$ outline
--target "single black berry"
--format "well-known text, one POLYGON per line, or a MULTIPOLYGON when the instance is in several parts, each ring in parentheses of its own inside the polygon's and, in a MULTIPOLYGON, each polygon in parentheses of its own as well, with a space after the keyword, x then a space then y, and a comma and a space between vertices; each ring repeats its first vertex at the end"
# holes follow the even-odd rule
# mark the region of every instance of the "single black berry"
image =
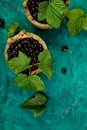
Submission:
POLYGON ((0 27, 4 27, 4 19, 1 19, 0 17, 0 27))
POLYGON ((61 47, 61 51, 65 51, 69 50, 68 46, 66 45, 65 45, 61 47))
POLYGON ((66 73, 66 68, 64 68, 66 67, 62 68, 61 72, 62 70, 62 73, 66 73))
POLYGON ((69 0, 63 0, 65 2, 69 0))
POLYGON ((28 75, 29 75, 29 69, 27 69, 21 72, 22 73, 28 75))

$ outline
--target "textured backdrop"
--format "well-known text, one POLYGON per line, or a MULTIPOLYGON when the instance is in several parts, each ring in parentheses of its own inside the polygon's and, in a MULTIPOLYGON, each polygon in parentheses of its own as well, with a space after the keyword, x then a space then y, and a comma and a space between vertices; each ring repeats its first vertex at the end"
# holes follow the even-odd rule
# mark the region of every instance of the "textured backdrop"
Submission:
MULTIPOLYGON (((77 35, 73 37, 70 37, 65 25, 64 21, 60 29, 45 30, 41 30, 36 28, 30 24, 25 15, 25 12, 23 8, 23 0, 0 0, 0 17, 4 19, 5 19, 5 26, 2 30, 0 27, 0 130, 87 130, 87 32, 83 31, 82 31, 77 35), (44 91, 48 96, 49 100, 46 111, 40 116, 36 118, 33 117, 33 113, 30 111, 20 109, 19 106, 24 101, 30 96, 33 95, 33 92, 22 90, 15 85, 12 81, 14 79, 15 75, 7 66, 5 62, 4 54, 4 50, 6 43, 6 35, 7 33, 6 28, 11 24, 15 22, 19 22, 21 29, 25 29, 30 32, 32 32, 40 36, 47 43, 48 47, 51 51, 51 52, 53 59, 54 72, 51 80, 48 80, 45 76, 41 75, 42 78, 47 86, 45 91, 44 91), (61 52, 61 46, 63 45, 68 45, 72 53, 68 52, 61 52), (62 67, 66 67, 67 71, 64 75, 61 72, 61 68, 64 68, 62 67)), ((78 7, 82 8, 83 10, 87 12, 87 0, 70 0, 70 5, 69 7, 70 9, 78 7)))

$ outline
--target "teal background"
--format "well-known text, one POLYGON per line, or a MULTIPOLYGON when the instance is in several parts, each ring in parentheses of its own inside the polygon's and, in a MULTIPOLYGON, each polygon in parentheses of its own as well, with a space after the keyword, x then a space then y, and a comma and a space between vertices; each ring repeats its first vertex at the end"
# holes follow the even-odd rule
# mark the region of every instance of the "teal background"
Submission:
MULTIPOLYGON (((27 19, 25 15, 25 12, 23 8, 23 0, 0 0, 0 17, 4 19, 5 19, 5 25, 4 29, 0 28, 0 130, 87 130, 87 32, 83 31, 81 31, 78 35, 71 37, 70 37, 68 32, 65 26, 65 21, 63 22, 61 27, 60 29, 42 30, 35 28, 27 19), (6 30, 8 26, 15 22, 19 22, 20 26, 21 29, 25 29, 30 32, 32 32, 40 36, 47 44, 47 45, 51 52, 53 60, 54 72, 52 77, 49 81, 44 75, 40 75, 43 80, 44 80, 46 87, 47 88, 43 91, 47 94, 49 101, 47 104, 47 108, 45 112, 40 116, 34 119, 33 112, 25 110, 20 109, 19 106, 22 103, 29 97, 34 94, 33 92, 22 90, 13 83, 13 79, 15 78, 15 74, 10 70, 6 64, 6 63, 4 55, 4 50, 6 43, 6 36, 7 32, 6 30), (66 45, 70 48, 71 52, 61 52, 61 47, 62 45, 66 45), (67 70, 66 74, 61 74, 61 68, 65 66, 67 70)), ((69 9, 76 8, 82 8, 86 13, 87 11, 87 0, 70 0, 70 2, 69 9)))

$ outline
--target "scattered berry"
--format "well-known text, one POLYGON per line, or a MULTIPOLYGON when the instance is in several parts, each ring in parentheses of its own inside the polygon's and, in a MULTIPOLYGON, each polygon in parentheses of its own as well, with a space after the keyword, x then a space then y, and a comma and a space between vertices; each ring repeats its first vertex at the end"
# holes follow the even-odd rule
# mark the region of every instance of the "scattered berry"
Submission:
POLYGON ((3 28, 4 26, 4 19, 1 19, 0 17, 0 27, 3 28))
POLYGON ((68 46, 64 45, 66 46, 62 46, 61 51, 68 51, 69 50, 68 46))
POLYGON ((66 73, 66 68, 64 68, 66 67, 62 68, 61 72, 62 70, 62 73, 66 73))

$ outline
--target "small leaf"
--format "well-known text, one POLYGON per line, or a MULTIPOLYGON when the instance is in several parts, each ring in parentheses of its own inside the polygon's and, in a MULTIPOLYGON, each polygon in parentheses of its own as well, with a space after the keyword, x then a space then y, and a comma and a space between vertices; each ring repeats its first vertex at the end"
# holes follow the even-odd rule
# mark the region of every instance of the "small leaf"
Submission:
POLYGON ((87 14, 85 14, 83 20, 82 28, 87 31, 87 14))
POLYGON ((11 69, 17 73, 19 73, 23 71, 24 70, 28 69, 29 68, 30 58, 26 56, 23 52, 20 51, 18 57, 12 58, 12 59, 7 61, 8 66, 12 68, 11 69))
POLYGON ((67 13, 66 12, 66 7, 63 1, 64 0, 51 0, 48 2, 49 1, 41 2, 39 6, 38 20, 40 21, 46 19, 47 23, 56 28, 59 28, 61 24, 63 14, 67 13))
POLYGON ((34 117, 40 116, 45 110, 46 108, 46 106, 44 105, 34 110, 34 117))
POLYGON ((68 30, 69 31, 71 36, 72 36, 80 32, 82 28, 83 22, 84 16, 83 18, 84 14, 83 10, 79 9, 74 9, 69 11, 68 10, 67 16, 69 19, 69 20, 66 26, 67 26, 68 30))
POLYGON ((81 18, 77 19, 73 19, 73 21, 71 18, 67 24, 67 27, 69 32, 71 36, 73 36, 77 34, 81 31, 82 27, 82 23, 83 19, 81 18))
POLYGON ((76 19, 77 17, 77 19, 83 15, 84 15, 84 11, 83 10, 78 8, 79 9, 73 9, 68 11, 66 17, 70 19, 76 19))
POLYGON ((52 59, 50 53, 51 52, 47 49, 45 50, 44 51, 40 53, 38 58, 40 63, 38 68, 49 78, 51 78, 53 69, 52 68, 52 59))
POLYGON ((47 101, 47 97, 43 94, 39 92, 40 93, 38 93, 33 97, 30 98, 23 103, 20 107, 23 108, 27 109, 34 110, 38 109, 38 112, 40 108, 43 107, 44 103, 45 105, 47 101))
POLYGON ((19 25, 16 21, 15 23, 9 26, 7 30, 8 31, 7 36, 7 38, 9 38, 15 35, 19 30, 19 25))
POLYGON ((24 74, 18 74, 18 75, 14 81, 14 83, 23 89, 26 89, 37 92, 42 90, 45 89, 45 86, 43 82, 40 78, 39 76, 35 75, 28 76, 24 74))

